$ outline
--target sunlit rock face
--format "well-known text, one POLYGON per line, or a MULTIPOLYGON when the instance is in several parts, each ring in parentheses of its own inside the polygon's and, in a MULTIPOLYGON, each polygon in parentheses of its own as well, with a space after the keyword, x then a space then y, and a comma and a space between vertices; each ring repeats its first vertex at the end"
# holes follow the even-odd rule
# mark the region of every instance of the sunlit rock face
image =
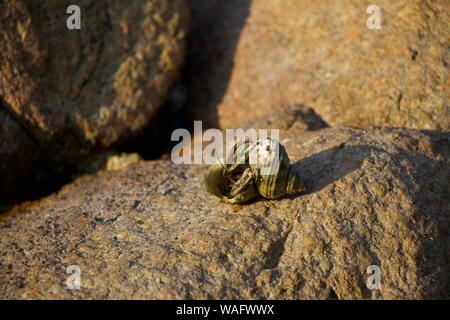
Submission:
POLYGON ((307 133, 295 128, 288 130, 285 145, 293 164, 309 182, 305 193, 279 200, 260 200, 241 206, 226 204, 207 192, 202 180, 206 167, 174 165, 168 160, 142 161, 117 171, 107 171, 79 179, 56 194, 36 202, 23 204, 0 218, 0 298, 167 298, 324 299, 331 298, 398 299, 449 298, 449 180, 449 135, 444 133, 427 133, 403 129, 326 129, 307 133), (81 290, 69 290, 66 285, 69 265, 77 265, 81 271, 81 290), (369 286, 371 273, 367 272, 369 266, 377 266, 381 273, 381 290, 369 286))

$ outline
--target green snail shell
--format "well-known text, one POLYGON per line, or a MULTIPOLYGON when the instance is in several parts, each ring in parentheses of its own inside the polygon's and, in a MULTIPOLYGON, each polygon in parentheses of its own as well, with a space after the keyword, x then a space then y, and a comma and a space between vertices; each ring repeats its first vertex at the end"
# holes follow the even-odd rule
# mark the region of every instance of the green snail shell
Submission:
POLYGON ((250 158, 253 152, 257 153, 256 157, 263 160, 263 161, 250 165, 253 169, 255 173, 257 186, 259 194, 265 198, 274 199, 287 195, 293 194, 303 190, 304 186, 298 171, 291 165, 288 155, 284 147, 278 141, 270 139, 265 139, 261 140, 258 140, 250 152, 250 158))
POLYGON ((247 140, 239 143, 235 145, 231 160, 224 164, 220 163, 211 165, 208 170, 205 176, 205 182, 207 191, 227 202, 234 203, 241 203, 246 202, 260 195, 269 199, 275 199, 287 195, 296 193, 304 190, 304 186, 298 172, 290 163, 289 158, 285 149, 278 141, 270 139, 262 139, 251 143, 247 140))

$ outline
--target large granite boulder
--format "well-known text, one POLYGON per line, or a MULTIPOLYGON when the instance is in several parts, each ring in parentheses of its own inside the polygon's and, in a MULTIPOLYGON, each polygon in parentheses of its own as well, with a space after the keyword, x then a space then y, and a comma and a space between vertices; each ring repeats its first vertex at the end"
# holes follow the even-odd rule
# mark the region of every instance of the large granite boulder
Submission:
POLYGON ((206 192, 203 183, 204 167, 174 165, 168 160, 140 162, 117 171, 106 171, 80 178, 57 193, 37 202, 22 204, 0 218, 0 298, 204 298, 347 299, 351 298, 394 299, 450 298, 450 231, 449 182, 450 137, 448 133, 430 132, 402 129, 361 129, 338 128, 306 132, 295 125, 287 129, 282 138, 292 161, 301 171, 308 182, 307 193, 276 201, 259 200, 241 207, 225 204, 206 192), (381 272, 381 289, 369 289, 367 267, 377 265, 381 272), (66 272, 80 270, 81 289, 69 289, 65 283, 73 274, 66 272))
MULTIPOLYGON (((32 164, 28 157, 30 152, 44 163, 55 163, 59 165, 76 164, 88 153, 122 142, 148 125, 158 110, 165 102, 171 88, 179 76, 184 59, 189 10, 183 0, 170 0, 102 1, 88 0, 76 1, 81 10, 81 30, 69 30, 65 24, 70 15, 65 12, 74 1, 46 0, 1 1, 0 8, 0 103, 0 112, 9 114, 8 121, 18 122, 13 126, 22 128, 33 143, 32 152, 19 133, 14 143, 17 147, 13 159, 2 153, 1 177, 7 175, 12 187, 17 187, 18 181, 13 182, 14 178, 30 170, 30 166, 17 169, 17 165, 8 166, 4 163, 32 164)), ((13 194, 17 188, 8 190, 13 194)), ((2 124, 3 128, 11 124, 2 124)), ((0 132, 0 141, 4 133, 0 132)))
POLYGON ((374 3, 382 9, 381 30, 369 30, 366 23, 370 15, 365 12, 370 4, 356 0, 330 1, 298 0, 233 1, 207 1, 209 5, 193 0, 191 4, 193 13, 193 31, 190 36, 187 83, 189 87, 188 118, 205 120, 212 126, 227 128, 238 127, 250 118, 268 116, 282 105, 301 104, 314 109, 328 124, 366 127, 374 125, 426 129, 450 129, 448 25, 450 25, 450 2, 446 0, 405 0, 397 1, 381 0, 374 3))

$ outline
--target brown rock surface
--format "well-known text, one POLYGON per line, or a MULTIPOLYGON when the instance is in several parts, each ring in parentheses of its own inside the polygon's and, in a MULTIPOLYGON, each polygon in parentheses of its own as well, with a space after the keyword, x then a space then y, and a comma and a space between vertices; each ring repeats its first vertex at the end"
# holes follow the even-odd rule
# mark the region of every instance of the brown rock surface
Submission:
POLYGON ((327 129, 306 133, 292 125, 283 138, 291 159, 310 183, 306 194, 278 201, 257 201, 245 206, 226 205, 207 193, 202 184, 204 169, 193 166, 176 166, 167 161, 140 162, 122 170, 83 177, 42 201, 21 205, 0 218, 0 298, 334 298, 450 298, 449 178, 450 138, 448 133, 429 132, 401 129, 371 129, 363 130, 343 128, 327 129), (370 291, 365 285, 368 265, 379 265, 382 273, 381 290, 370 291), (81 290, 66 289, 66 267, 77 264, 81 270, 81 290))
POLYGON ((6 107, 34 137, 49 159, 62 157, 67 161, 93 147, 106 147, 129 136, 146 125, 164 101, 179 72, 184 59, 184 40, 187 29, 188 10, 183 0, 170 0, 105 1, 85 0, 77 2, 81 9, 81 30, 68 30, 66 26, 66 8, 73 2, 64 0, 36 1, 19 0, 15 1, 2 1, 0 11, 0 96, 6 107))
POLYGON ((188 69, 193 71, 188 79, 191 97, 188 110, 190 118, 207 120, 210 125, 225 128, 239 127, 242 122, 254 117, 261 118, 273 113, 281 105, 302 104, 313 109, 330 125, 409 127, 421 129, 450 129, 449 47, 450 5, 449 0, 377 1, 382 10, 382 30, 369 30, 366 26, 367 15, 366 8, 374 2, 354 0, 334 1, 292 0, 234 1, 230 7, 213 0, 209 6, 193 6, 193 26, 197 26, 191 36, 190 51, 199 54, 190 56, 188 69), (234 10, 239 14, 233 15, 234 10))

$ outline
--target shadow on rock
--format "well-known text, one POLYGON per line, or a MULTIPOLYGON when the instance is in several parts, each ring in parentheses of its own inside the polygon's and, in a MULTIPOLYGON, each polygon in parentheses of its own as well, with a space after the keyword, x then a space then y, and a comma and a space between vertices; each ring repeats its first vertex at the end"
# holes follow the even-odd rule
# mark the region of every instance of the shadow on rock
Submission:
MULTIPOLYGON (((396 153, 375 147, 369 146, 345 146, 345 144, 314 154, 293 164, 302 174, 307 181, 307 189, 305 193, 291 197, 294 198, 320 191, 327 186, 345 177, 363 166, 363 161, 370 161, 375 157, 382 157, 386 154, 387 170, 392 173, 400 183, 387 193, 397 195, 403 193, 407 200, 402 206, 412 206, 412 216, 402 215, 404 208, 398 208, 395 217, 399 221, 389 221, 393 225, 402 225, 409 230, 410 237, 418 240, 412 242, 405 239, 398 253, 400 259, 408 252, 413 252, 415 261, 413 272, 417 274, 421 289, 420 295, 432 298, 448 298, 450 290, 450 201, 450 168, 448 164, 450 153, 448 134, 440 132, 421 131, 432 139, 428 140, 436 157, 431 157, 423 153, 415 143, 410 145, 404 144, 398 149, 396 153)), ((362 273, 360 287, 364 289, 366 298, 370 297, 370 293, 366 290, 362 273)), ((359 185, 364 186, 368 182, 355 180, 355 188, 359 185)), ((375 254, 370 254, 372 262, 378 260, 375 254)), ((375 213, 370 219, 381 219, 375 213)), ((369 248, 365 248, 366 252, 370 252, 369 248)), ((372 194, 368 193, 369 199, 372 194)))
POLYGON ((202 119, 207 127, 218 127, 219 123, 217 113, 217 107, 226 92, 234 63, 235 52, 240 35, 250 11, 251 0, 230 0, 226 1, 216 0, 190 0, 189 4, 192 12, 190 35, 188 39, 188 51, 184 81, 188 89, 188 104, 186 108, 188 120, 197 119, 202 119))
POLYGON ((369 157, 374 151, 383 151, 378 148, 363 145, 359 146, 353 146, 345 147, 344 143, 336 147, 322 151, 300 160, 294 163, 293 166, 300 170, 302 176, 306 181, 306 192, 302 194, 310 194, 318 191, 344 177, 361 167, 363 160, 369 157), (339 166, 335 165, 337 163, 341 164, 339 166))

